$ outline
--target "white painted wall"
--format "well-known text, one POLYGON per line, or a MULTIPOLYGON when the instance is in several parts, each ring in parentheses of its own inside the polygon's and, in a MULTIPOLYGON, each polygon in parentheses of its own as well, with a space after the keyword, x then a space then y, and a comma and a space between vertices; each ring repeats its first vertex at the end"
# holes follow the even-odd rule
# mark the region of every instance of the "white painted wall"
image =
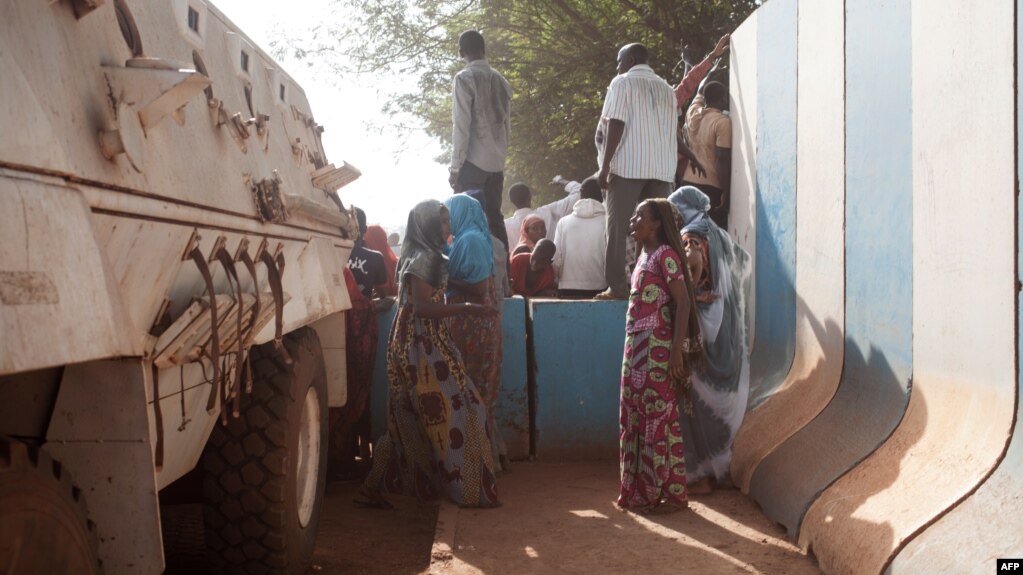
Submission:
MULTIPOLYGON (((730 42, 730 79, 730 115, 732 122, 732 146, 731 203, 729 217, 729 232, 735 241, 747 251, 751 258, 751 286, 755 284, 756 270, 755 266, 756 258, 755 208, 757 136, 757 14, 753 13, 732 35, 730 42)), ((750 288, 748 302, 748 349, 752 349, 755 323, 755 290, 750 288)))

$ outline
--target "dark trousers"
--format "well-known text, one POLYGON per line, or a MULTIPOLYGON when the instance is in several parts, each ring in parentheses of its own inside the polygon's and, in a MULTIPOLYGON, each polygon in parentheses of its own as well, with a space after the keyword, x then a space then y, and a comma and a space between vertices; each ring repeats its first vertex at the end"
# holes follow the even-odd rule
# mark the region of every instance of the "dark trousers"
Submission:
POLYGON ((723 230, 727 231, 730 202, 721 205, 723 191, 719 188, 705 184, 699 184, 687 182, 683 182, 683 186, 690 186, 695 187, 707 195, 710 200, 711 208, 708 214, 712 220, 723 230))
MULTIPOLYGON (((612 294, 617 297, 627 297, 630 291, 629 276, 626 267, 626 245, 629 235, 629 221, 639 203, 647 199, 657 197, 666 198, 671 191, 672 182, 649 179, 631 179, 612 175, 609 181, 605 204, 607 218, 606 224, 605 278, 612 294)), ((641 247, 637 245, 637 256, 641 247)))
MULTIPOLYGON (((504 224, 504 220, 501 210, 503 187, 503 172, 487 172, 469 162, 465 162, 460 169, 458 176, 458 182, 462 191, 482 189, 482 206, 486 215, 491 233, 504 243, 507 252, 509 247, 507 235, 504 224)), ((479 195, 473 196, 480 200, 479 195)))

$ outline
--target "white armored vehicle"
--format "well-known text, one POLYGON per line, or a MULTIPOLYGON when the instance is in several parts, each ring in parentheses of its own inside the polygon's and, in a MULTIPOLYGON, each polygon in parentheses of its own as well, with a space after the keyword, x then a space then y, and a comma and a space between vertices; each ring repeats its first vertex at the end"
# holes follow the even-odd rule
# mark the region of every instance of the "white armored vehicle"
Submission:
POLYGON ((335 193, 360 174, 352 166, 326 164, 317 126, 301 88, 219 12, 204 0, 0 0, 0 465, 0 573, 155 574, 164 570, 158 493, 197 467, 201 468, 206 542, 215 571, 234 573, 301 573, 312 552, 325 479, 327 407, 345 403, 344 310, 350 307, 342 273, 358 227, 335 193))

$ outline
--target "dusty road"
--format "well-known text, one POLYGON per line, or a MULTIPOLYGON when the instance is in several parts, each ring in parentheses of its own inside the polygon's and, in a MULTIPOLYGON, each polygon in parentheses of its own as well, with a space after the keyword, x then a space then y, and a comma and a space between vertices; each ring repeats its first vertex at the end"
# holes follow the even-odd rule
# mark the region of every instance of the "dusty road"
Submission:
MULTIPOLYGON (((617 465, 613 463, 560 463, 518 462, 498 480, 503 507, 486 510, 460 509, 450 503, 421 505, 412 498, 390 497, 396 509, 385 511, 358 508, 351 504, 357 483, 329 484, 311 573, 358 575, 469 575, 588 574, 641 572, 653 574, 697 573, 702 574, 758 573, 803 575, 820 573, 814 562, 785 540, 781 529, 771 524, 750 501, 735 490, 720 490, 710 495, 691 499, 690 510, 672 514, 643 516, 618 511, 612 504, 617 493, 617 465)), ((201 549, 201 521, 198 505, 180 505, 165 509, 169 575, 201 575, 205 572, 201 549)))
POLYGON ((442 504, 430 575, 567 574, 624 573, 674 574, 681 573, 716 574, 744 573, 785 574, 820 574, 814 562, 785 540, 781 529, 770 523, 750 501, 735 490, 719 490, 712 494, 691 499, 689 510, 667 515, 639 515, 621 512, 614 505, 618 484, 616 463, 539 463, 518 463, 499 483, 502 508, 486 510, 459 509, 451 504, 442 504))

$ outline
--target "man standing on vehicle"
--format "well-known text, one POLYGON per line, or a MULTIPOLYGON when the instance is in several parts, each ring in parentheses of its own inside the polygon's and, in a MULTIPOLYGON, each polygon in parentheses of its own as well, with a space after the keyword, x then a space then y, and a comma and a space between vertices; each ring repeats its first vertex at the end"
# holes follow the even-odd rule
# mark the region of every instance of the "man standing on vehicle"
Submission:
POLYGON ((629 293, 629 283, 626 268, 626 244, 629 220, 639 201, 654 197, 666 197, 671 191, 676 169, 678 110, 677 101, 672 87, 648 66, 648 51, 642 44, 634 43, 622 47, 617 56, 617 75, 609 85, 595 139, 598 153, 598 182, 606 194, 607 223, 606 227, 605 274, 609 288, 596 297, 603 299, 625 299, 629 293))
POLYGON ((504 167, 510 135, 510 123, 511 87, 505 78, 486 62, 484 38, 477 30, 462 32, 459 38, 459 54, 468 64, 454 76, 452 95, 453 109, 452 158, 449 170, 449 182, 455 193, 472 190, 482 190, 483 206, 491 233, 502 241, 508 249, 508 239, 501 212, 504 167))

